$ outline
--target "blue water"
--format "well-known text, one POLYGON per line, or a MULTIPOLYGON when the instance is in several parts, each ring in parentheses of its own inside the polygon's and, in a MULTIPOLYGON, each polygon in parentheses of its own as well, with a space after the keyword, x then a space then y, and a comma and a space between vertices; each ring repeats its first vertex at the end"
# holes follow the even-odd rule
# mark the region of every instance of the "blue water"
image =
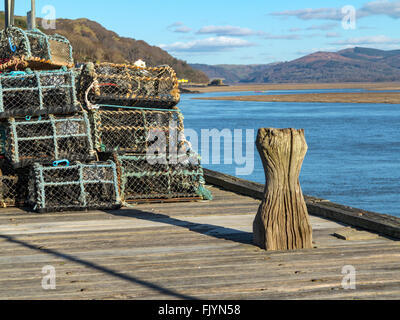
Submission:
MULTIPOLYGON (((223 101, 201 100, 192 100, 196 97, 261 94, 252 92, 242 93, 214 93, 198 95, 182 95, 180 106, 185 118, 185 129, 193 129, 200 135, 201 129, 254 129, 256 138, 258 128, 264 127, 305 129, 308 151, 303 164, 300 180, 304 194, 319 197, 343 204, 367 210, 390 214, 400 217, 399 201, 400 185, 400 165, 399 161, 400 149, 400 105, 385 104, 306 103, 223 101)), ((255 160, 254 171, 249 175, 238 177, 265 184, 264 172, 258 153, 252 143, 255 160)), ((233 164, 202 164, 207 168, 237 176, 236 169, 244 166, 233 164)), ((297 90, 290 93, 321 92, 321 90, 297 90)), ((358 90, 340 90, 344 92, 353 92, 358 90)), ((264 94, 277 94, 277 90, 264 94)), ((201 153, 201 142, 197 150, 201 153)), ((245 150, 243 138, 243 154, 245 150)))

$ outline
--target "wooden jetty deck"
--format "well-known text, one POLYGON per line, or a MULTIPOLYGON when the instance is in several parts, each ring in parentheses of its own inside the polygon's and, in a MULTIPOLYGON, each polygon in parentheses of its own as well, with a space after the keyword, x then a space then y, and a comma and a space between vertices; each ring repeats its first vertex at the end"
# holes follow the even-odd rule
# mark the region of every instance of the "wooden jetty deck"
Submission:
POLYGON ((43 214, 33 214, 14 208, 0 209, 0 299, 225 299, 400 299, 400 242, 383 235, 376 239, 358 241, 347 241, 334 237, 332 233, 346 225, 324 218, 311 215, 315 249, 289 252, 266 252, 252 245, 252 222, 259 205, 259 200, 210 185, 215 199, 209 202, 146 204, 111 212, 98 211, 43 214), (52 265, 56 271, 56 290, 46 290, 42 289, 42 267, 52 265), (342 288, 342 267, 352 265, 356 270, 356 290, 346 290, 342 288))

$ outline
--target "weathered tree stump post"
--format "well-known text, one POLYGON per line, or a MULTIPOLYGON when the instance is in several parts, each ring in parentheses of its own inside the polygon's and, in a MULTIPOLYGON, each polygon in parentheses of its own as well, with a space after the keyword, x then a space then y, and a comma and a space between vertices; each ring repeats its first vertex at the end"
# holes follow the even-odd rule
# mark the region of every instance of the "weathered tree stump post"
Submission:
POLYGON ((263 128, 258 131, 256 144, 262 160, 266 177, 265 194, 253 224, 253 231, 254 243, 263 249, 270 250, 290 250, 312 248, 312 232, 307 209, 299 182, 299 177, 302 164, 308 148, 304 135, 304 130, 263 128))

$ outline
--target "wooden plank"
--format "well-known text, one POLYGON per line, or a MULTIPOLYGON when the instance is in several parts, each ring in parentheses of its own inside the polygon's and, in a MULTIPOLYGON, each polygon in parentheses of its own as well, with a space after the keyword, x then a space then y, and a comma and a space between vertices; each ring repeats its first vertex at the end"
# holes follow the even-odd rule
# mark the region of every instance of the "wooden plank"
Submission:
MULTIPOLYGON (((335 259, 328 262, 318 264, 288 265, 282 266, 260 259, 244 263, 237 260, 232 260, 224 259, 217 262, 210 261, 206 264, 197 262, 183 264, 178 261, 174 263, 167 263, 139 264, 131 262, 116 264, 111 261, 108 264, 100 263, 103 268, 133 275, 140 277, 156 279, 168 279, 172 274, 175 279, 214 276, 224 276, 228 277, 236 275, 240 275, 245 276, 251 274, 255 276, 267 273, 271 273, 275 276, 281 274, 285 274, 289 277, 294 277, 298 278, 326 274, 340 274, 342 267, 348 263, 354 265, 360 275, 373 274, 379 274, 382 272, 396 271, 400 266, 400 261, 399 257, 387 256, 385 260, 377 263, 373 256, 348 261, 335 259)), ((74 277, 81 279, 92 279, 91 276, 104 275, 108 274, 105 272, 100 272, 93 267, 76 265, 67 267, 59 265, 56 269, 60 278, 75 279, 74 277)), ((19 272, 15 270, 8 271, 8 277, 6 272, 1 273, 0 284, 18 281, 25 285, 24 281, 37 279, 41 277, 41 267, 39 268, 33 268, 19 272)), ((393 279, 400 277, 397 273, 393 279)), ((96 277, 96 281, 100 280, 96 277)))
MULTIPOLYGON (((201 244, 205 243, 217 245, 223 243, 241 240, 251 242, 251 234, 245 234, 234 237, 231 235, 218 238, 213 237, 211 238, 205 234, 189 233, 182 232, 180 233, 164 233, 161 235, 156 233, 148 235, 134 235, 130 238, 116 238, 99 240, 95 239, 83 241, 74 241, 68 240, 64 241, 48 242, 46 240, 25 242, 27 246, 11 243, 0 252, 0 257, 27 255, 37 252, 41 252, 45 249, 49 249, 64 252, 68 252, 74 254, 94 250, 108 249, 112 250, 132 248, 152 248, 155 242, 159 246, 179 247, 192 244, 192 243, 201 244), (224 237, 232 240, 225 240, 224 237)), ((340 240, 336 240, 336 245, 328 247, 320 246, 317 242, 317 246, 312 252, 314 253, 304 252, 300 254, 295 252, 291 252, 292 259, 296 259, 304 255, 316 255, 325 253, 330 254, 336 252, 340 252, 344 254, 348 252, 361 253, 366 251, 375 252, 380 252, 396 250, 400 249, 398 245, 393 245, 385 239, 372 242, 360 242, 355 249, 351 244, 340 245, 340 240)), ((279 257, 279 252, 274 255, 257 251, 253 251, 261 256, 270 257, 279 257)), ((252 250, 253 246, 249 244, 247 250, 252 250)), ((245 251, 245 244, 242 250, 245 251)), ((285 255, 285 253, 280 254, 285 255)))
MULTIPOLYGON (((400 218, 363 210, 342 205, 330 202, 326 200, 305 196, 306 201, 309 213, 315 215, 331 219, 335 221, 341 222, 351 226, 358 227, 399 239, 400 239, 400 218)), ((262 199, 264 185, 248 181, 210 170, 204 169, 205 178, 207 182, 231 191, 257 198, 262 199)))
POLYGON ((395 286, 400 282, 398 270, 400 266, 400 242, 381 237, 374 240, 348 242, 333 237, 334 231, 347 225, 316 216, 311 216, 315 249, 286 252, 266 252, 252 245, 252 223, 260 202, 256 199, 238 195, 228 191, 211 187, 216 200, 209 202, 146 204, 120 210, 104 212, 100 211, 61 213, 38 215, 16 209, 2 215, 0 211, 0 299, 150 299, 177 299, 204 298, 223 299, 231 297, 250 298, 316 298, 320 295, 335 298, 351 298, 351 294, 336 290, 340 285, 342 277, 341 268, 349 263, 357 268, 357 283, 360 287, 359 298, 367 298, 375 295, 400 297, 400 290, 395 286), (41 289, 41 267, 49 264, 55 266, 57 274, 57 291, 48 292, 41 289))
MULTIPOLYGON (((154 294, 165 289, 187 296, 197 296, 215 293, 220 295, 235 292, 262 291, 272 293, 279 293, 287 295, 300 293, 298 291, 311 290, 317 290, 326 289, 328 293, 332 288, 341 288, 342 274, 328 274, 324 273, 306 277, 289 277, 284 274, 268 276, 260 275, 253 278, 248 275, 236 275, 228 277, 219 276, 205 277, 196 277, 193 282, 190 278, 186 279, 175 279, 165 282, 155 279, 150 279, 151 286, 144 285, 148 280, 135 277, 129 282, 110 278, 99 281, 89 281, 86 278, 81 281, 59 284, 56 292, 49 293, 49 295, 61 294, 75 292, 80 288, 84 288, 87 292, 96 292, 97 296, 101 291, 116 292, 134 293, 136 296, 154 294), (162 288, 161 290, 154 290, 153 287, 162 288)), ((387 284, 400 283, 400 279, 394 280, 393 275, 397 273, 393 270, 389 271, 383 271, 377 276, 372 278, 369 272, 358 275, 358 283, 360 287, 366 285, 378 287, 387 284)), ((21 296, 32 295, 37 295, 40 290, 40 277, 28 287, 22 289, 12 289, 3 293, 8 296, 17 295, 21 296)))

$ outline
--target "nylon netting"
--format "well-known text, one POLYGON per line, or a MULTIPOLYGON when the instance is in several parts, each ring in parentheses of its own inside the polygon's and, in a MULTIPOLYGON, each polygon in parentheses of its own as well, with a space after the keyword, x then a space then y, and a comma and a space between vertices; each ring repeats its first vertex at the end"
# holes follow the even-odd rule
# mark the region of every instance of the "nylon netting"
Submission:
POLYGON ((119 109, 109 110, 94 110, 89 113, 91 122, 92 134, 97 151, 108 152, 116 151, 120 153, 147 153, 150 147, 156 147, 160 149, 160 153, 167 153, 171 150, 179 150, 186 146, 186 140, 184 134, 183 118, 182 114, 178 109, 172 110, 161 110, 139 108, 130 110, 119 109))
POLYGON ((199 156, 192 152, 191 153, 178 155, 122 155, 114 154, 118 169, 121 194, 123 200, 127 202, 134 202, 140 200, 151 200, 174 199, 184 198, 189 199, 211 199, 211 194, 204 187, 205 182, 199 156))
POLYGON ((168 66, 163 66, 151 68, 145 68, 123 64, 104 63, 98 64, 89 63, 82 68, 82 70, 79 81, 79 100, 91 109, 94 105, 114 105, 133 106, 163 108, 171 108, 179 102, 180 96, 178 85, 178 81, 174 70, 168 66))
POLYGON ((9 118, 6 123, 0 124, 0 131, 5 132, 5 155, 15 167, 25 166, 37 162, 44 163, 56 160, 64 159, 85 161, 95 159, 96 154, 94 150, 87 113, 84 112, 80 114, 70 115, 49 115, 36 117, 18 118, 9 118))
POLYGON ((0 118, 6 118, 16 116, 36 115, 54 113, 71 113, 82 110, 76 96, 75 79, 75 72, 64 69, 56 71, 14 72, 3 74, 0 78, 0 118))
POLYGON ((28 193, 29 170, 25 168, 23 169, 14 170, 9 164, 8 162, 3 159, 0 159, 0 207, 20 206, 24 206, 27 199, 28 193))
POLYGON ((114 162, 110 161, 106 162, 99 162, 87 164, 79 163, 74 163, 69 166, 59 166, 57 167, 45 166, 35 163, 30 173, 29 190, 29 202, 37 212, 42 212, 71 210, 92 209, 110 209, 119 208, 121 204, 120 199, 117 181, 116 167, 114 162))
POLYGON ((0 59, 4 61, 11 60, 15 62, 19 61, 12 58, 24 59, 28 67, 33 68, 46 66, 49 68, 54 68, 63 66, 72 67, 74 62, 72 54, 72 48, 68 40, 64 37, 60 35, 47 35, 38 29, 30 30, 24 30, 14 26, 12 26, 5 29, 0 32, 0 59))

